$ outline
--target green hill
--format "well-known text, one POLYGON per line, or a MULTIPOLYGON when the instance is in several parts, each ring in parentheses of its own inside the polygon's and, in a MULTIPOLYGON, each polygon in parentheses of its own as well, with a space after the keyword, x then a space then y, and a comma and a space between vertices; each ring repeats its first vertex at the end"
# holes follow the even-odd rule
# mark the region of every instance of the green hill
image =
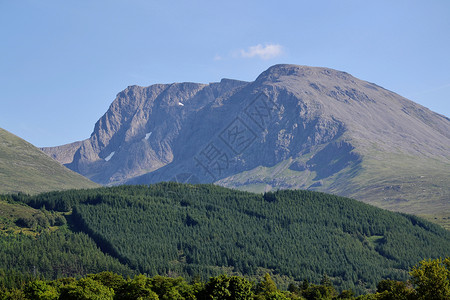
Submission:
POLYGON ((212 185, 186 185, 174 183, 162 183, 150 186, 125 186, 76 191, 54 192, 32 196, 18 195, 14 198, 36 208, 44 207, 48 210, 73 211, 69 222, 74 228, 89 235, 102 250, 138 272, 154 275, 186 276, 191 277, 200 276, 204 279, 223 273, 244 275, 252 277, 268 272, 288 281, 307 279, 311 282, 319 282, 323 275, 327 274, 338 288, 351 288, 359 292, 373 289, 382 278, 406 280, 409 269, 422 259, 442 257, 450 254, 450 233, 438 226, 415 216, 390 212, 350 199, 317 192, 285 190, 262 195, 228 189, 212 185))
POLYGON ((12 193, 21 192, 35 194, 41 192, 79 188, 89 188, 98 187, 98 185, 78 174, 66 168, 46 155, 40 150, 29 143, 5 130, 0 128, 0 193, 12 193))

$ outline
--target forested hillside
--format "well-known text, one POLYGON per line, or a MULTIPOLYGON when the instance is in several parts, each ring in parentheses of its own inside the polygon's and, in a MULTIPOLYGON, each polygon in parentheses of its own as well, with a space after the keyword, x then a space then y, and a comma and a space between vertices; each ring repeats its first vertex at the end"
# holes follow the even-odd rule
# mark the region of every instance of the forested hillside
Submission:
POLYGON ((10 197, 0 196, 0 286, 11 287, 19 286, 31 278, 46 278, 50 279, 71 276, 79 276, 85 274, 110 270, 125 275, 131 275, 136 273, 128 267, 109 255, 102 252, 93 240, 85 233, 71 230, 66 222, 66 216, 60 213, 50 212, 44 209, 39 210, 11 201, 10 197))
MULTIPOLYGON (((232 190, 212 185, 186 185, 174 183, 162 183, 149 186, 126 186, 47 193, 34 196, 14 195, 9 198, 29 205, 37 209, 61 212, 72 212, 68 220, 73 230, 82 231, 76 234, 92 238, 104 253, 118 259, 120 266, 126 266, 137 272, 152 275, 184 276, 191 278, 200 276, 203 280, 225 273, 245 275, 254 278, 268 272, 286 283, 306 279, 311 282, 319 282, 325 273, 339 290, 351 288, 359 293, 375 289, 376 284, 384 278, 406 281, 410 267, 425 258, 444 257, 450 253, 450 233, 436 225, 414 216, 394 213, 370 206, 354 200, 317 192, 287 190, 262 195, 232 190)), ((12 262, 2 261, 0 267, 12 266, 12 262)), ((44 270, 43 264, 37 261, 38 268, 44 270)), ((126 273, 130 269, 124 269, 118 273, 126 273)), ((3 241, 12 238, 2 236, 3 241)), ((52 278, 58 274, 47 274, 52 278)))

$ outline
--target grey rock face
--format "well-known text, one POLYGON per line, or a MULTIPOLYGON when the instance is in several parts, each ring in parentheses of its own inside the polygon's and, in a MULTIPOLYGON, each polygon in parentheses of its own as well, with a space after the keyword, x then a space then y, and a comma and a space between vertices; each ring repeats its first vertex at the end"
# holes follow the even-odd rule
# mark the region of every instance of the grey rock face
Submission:
POLYGON ((147 87, 131 86, 119 93, 108 110, 95 125, 94 131, 89 139, 60 147, 44 148, 42 150, 71 169, 99 183, 104 184, 122 183, 135 176, 155 170, 173 161, 173 145, 178 136, 181 129, 190 118, 209 103, 224 96, 225 94, 246 84, 245 82, 224 79, 219 83, 206 84, 186 83, 163 84, 147 87))
MULTIPOLYGON (((359 183, 354 178, 363 178, 368 164, 377 160, 387 162, 395 156, 419 158, 423 160, 438 161, 444 166, 450 165, 450 120, 396 94, 371 83, 360 80, 346 73, 330 69, 291 65, 276 65, 263 72, 253 83, 224 79, 218 83, 205 84, 187 83, 160 84, 147 87, 131 86, 119 93, 104 116, 97 122, 90 139, 71 144, 42 150, 75 171, 100 184, 147 183, 172 180, 182 182, 213 182, 228 186, 260 191, 279 188, 311 188, 359 198, 357 194, 348 191, 349 186, 367 185, 366 181, 359 183)), ((373 199, 365 196, 365 200, 369 202, 373 199)))

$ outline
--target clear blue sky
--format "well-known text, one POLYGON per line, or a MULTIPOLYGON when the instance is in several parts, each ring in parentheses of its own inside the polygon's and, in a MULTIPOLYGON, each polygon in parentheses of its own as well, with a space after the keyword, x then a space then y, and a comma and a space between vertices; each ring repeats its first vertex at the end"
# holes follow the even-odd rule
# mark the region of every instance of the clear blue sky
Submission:
POLYGON ((450 1, 373 1, 347 0, 333 1, 152 1, 38 0, 0 0, 0 126, 38 146, 53 146, 88 138, 97 120, 105 113, 116 94, 128 86, 189 81, 205 83, 219 81, 222 77, 251 81, 271 65, 282 63, 329 67, 348 72, 357 77, 380 85, 448 117, 450 112, 450 1))

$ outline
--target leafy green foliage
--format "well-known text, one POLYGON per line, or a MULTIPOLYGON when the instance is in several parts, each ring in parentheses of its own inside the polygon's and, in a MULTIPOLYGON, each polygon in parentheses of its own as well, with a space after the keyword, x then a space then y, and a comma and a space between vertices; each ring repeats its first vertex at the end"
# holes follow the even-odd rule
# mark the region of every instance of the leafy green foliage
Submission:
POLYGON ((450 299, 450 259, 446 258, 445 260, 440 259, 432 260, 427 260, 421 261, 419 266, 415 266, 410 273, 412 277, 412 283, 416 285, 416 290, 419 296, 419 299, 435 300, 440 299, 450 299))
POLYGON ((243 300, 252 298, 253 294, 252 287, 253 289, 253 284, 244 278, 237 276, 228 277, 227 275, 221 275, 221 276, 210 278, 209 282, 207 283, 203 292, 205 298, 214 299, 228 299, 226 300, 236 299, 243 300))
POLYGON ((47 283, 47 282, 39 280, 29 282, 26 286, 25 285, 24 292, 27 298, 31 299, 46 300, 54 300, 59 298, 59 293, 56 287, 47 283))
POLYGON ((32 299, 51 300, 58 299, 81 300, 96 299, 100 300, 113 299, 161 299, 170 300, 175 299, 184 300, 207 299, 240 300, 253 299, 301 299, 293 294, 288 297, 289 293, 280 291, 276 288, 261 292, 256 286, 263 286, 263 281, 258 285, 242 277, 222 275, 210 278, 208 282, 204 283, 194 282, 189 284, 182 278, 173 278, 158 276, 150 278, 144 275, 138 275, 131 279, 125 279, 120 275, 109 272, 104 272, 97 274, 92 274, 77 280, 70 278, 65 278, 53 281, 32 280, 20 289, 3 290, 3 296, 0 292, 0 299, 32 299))
POLYGON ((44 299, 48 300, 61 299, 83 300, 90 299, 156 299, 177 299, 181 300, 212 299, 236 300, 234 299, 277 300, 297 299, 302 300, 350 299, 365 300, 408 300, 435 299, 444 300, 449 299, 449 295, 442 288, 442 281, 448 280, 448 258, 443 261, 439 259, 422 261, 412 269, 413 280, 417 285, 416 289, 407 282, 402 282, 388 279, 380 281, 377 286, 377 292, 373 294, 367 294, 355 297, 353 291, 345 290, 338 294, 325 275, 322 280, 323 284, 308 284, 305 280, 300 287, 291 284, 289 291, 282 291, 278 289, 269 274, 265 274, 259 283, 255 283, 240 276, 229 276, 224 274, 210 278, 206 283, 194 281, 189 284, 181 277, 175 278, 156 276, 151 278, 141 274, 131 278, 125 279, 120 275, 109 271, 90 275, 77 280, 73 278, 62 278, 54 281, 32 280, 19 288, 7 289, 0 289, 0 299, 44 299), (436 275, 442 279, 436 281, 436 275), (426 284, 427 288, 423 290, 423 284, 426 284))
POLYGON ((68 285, 63 286, 61 289, 61 299, 74 300, 112 300, 115 294, 113 290, 105 286, 89 277, 83 278, 76 282, 68 285))
POLYGON ((383 280, 378 283, 377 288, 377 294, 380 299, 387 299, 385 300, 391 299, 406 300, 414 298, 414 292, 412 288, 407 283, 399 281, 392 280, 386 279, 388 280, 383 280))

